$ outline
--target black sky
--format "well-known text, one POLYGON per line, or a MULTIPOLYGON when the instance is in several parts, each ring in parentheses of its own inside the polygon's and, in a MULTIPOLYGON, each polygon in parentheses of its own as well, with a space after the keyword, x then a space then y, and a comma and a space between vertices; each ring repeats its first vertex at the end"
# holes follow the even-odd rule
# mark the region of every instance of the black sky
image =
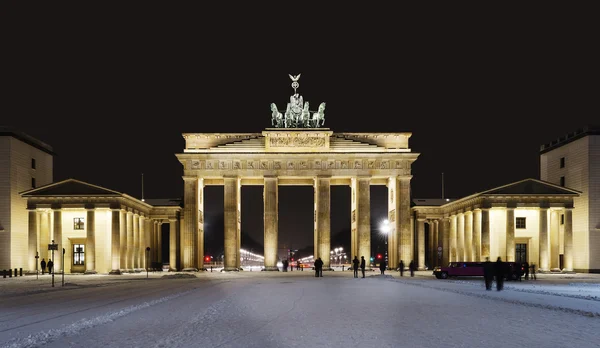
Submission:
MULTIPOLYGON (((183 132, 259 132, 270 125, 269 103, 274 102, 283 107, 292 91, 288 74, 301 74, 299 93, 314 106, 326 101, 326 126, 337 132, 412 132, 410 148, 421 154, 413 167, 412 196, 422 198, 440 197, 440 173, 445 172, 445 197, 458 197, 529 177, 539 178, 539 146, 598 119, 598 26, 591 9, 558 7, 506 8, 460 8, 441 5, 416 10, 373 7, 310 8, 298 5, 289 9, 228 4, 221 8, 184 8, 181 3, 167 9, 166 3, 104 6, 75 4, 1 4, 2 63, 0 125, 11 125, 51 145, 56 152, 54 181, 74 178, 141 197, 140 176, 144 173, 146 198, 180 197, 183 193, 182 169, 174 154, 184 149, 183 132)), ((312 243, 312 192, 311 188, 283 188, 280 196, 282 221, 280 238, 302 246, 312 243)), ((262 234, 262 206, 260 190, 244 189, 244 227, 259 239, 262 234)), ((345 189, 335 190, 332 201, 332 234, 349 227, 345 189)), ((373 189, 374 220, 385 210, 375 207, 385 203, 385 191, 373 189)), ((207 191, 208 201, 221 202, 219 189, 207 191)), ((206 207, 215 217, 222 213, 222 202, 206 207)))

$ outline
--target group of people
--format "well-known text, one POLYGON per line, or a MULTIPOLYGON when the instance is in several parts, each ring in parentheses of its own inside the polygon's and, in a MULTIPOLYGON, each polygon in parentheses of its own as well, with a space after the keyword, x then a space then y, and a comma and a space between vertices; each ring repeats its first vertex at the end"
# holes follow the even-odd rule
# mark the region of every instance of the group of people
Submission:
MULTIPOLYGON (((496 282, 496 287, 497 291, 503 290, 504 279, 507 274, 507 269, 508 267, 506 263, 502 261, 501 257, 498 257, 496 262, 493 264, 487 256, 483 266, 484 268, 484 277, 486 290, 492 290, 492 284, 495 278, 496 282)), ((531 279, 536 280, 535 267, 534 263, 530 265, 525 261, 521 266, 526 280, 530 278, 530 268, 531 270, 531 279)), ((519 270, 517 274, 517 279, 520 281, 522 277, 522 272, 519 270)))
MULTIPOLYGON (((416 270, 416 266, 413 260, 410 261, 409 266, 410 276, 413 277, 414 277, 414 273, 416 270)), ((405 267, 403 260, 400 260, 398 267, 399 273, 400 271, 400 276, 403 276, 404 271, 405 267)))
POLYGON ((359 261, 357 257, 358 256, 355 256, 352 262, 353 264, 354 278, 358 278, 358 271, 359 267, 360 267, 362 275, 362 278, 365 278, 366 260, 365 262, 364 256, 361 256, 361 260, 359 261))
POLYGON ((42 273, 42 275, 45 274, 46 267, 48 267, 48 273, 51 274, 52 272, 53 267, 53 263, 51 259, 50 258, 46 264, 46 262, 44 258, 43 257, 41 262, 40 262, 42 273))

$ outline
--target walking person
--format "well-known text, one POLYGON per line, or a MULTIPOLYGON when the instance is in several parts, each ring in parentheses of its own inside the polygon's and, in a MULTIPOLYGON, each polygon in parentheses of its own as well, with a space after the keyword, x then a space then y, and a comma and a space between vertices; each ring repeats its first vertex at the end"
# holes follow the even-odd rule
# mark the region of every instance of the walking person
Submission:
POLYGON ((499 291, 503 290, 504 277, 506 272, 505 265, 505 264, 501 259, 501 257, 498 257, 496 263, 495 262, 495 267, 496 285, 497 291, 499 291))
POLYGON ((46 267, 46 262, 44 258, 43 258, 40 264, 41 264, 42 275, 44 275, 46 267))
POLYGON ((365 273, 366 263, 364 257, 365 256, 361 256, 361 259, 360 266, 362 274, 362 278, 365 278, 365 273))
POLYGON ((359 263, 360 263, 357 257, 356 255, 352 262, 353 264, 354 278, 358 278, 358 273, 359 263))
POLYGON ((490 260, 489 257, 486 257, 486 260, 483 265, 484 273, 484 277, 486 290, 492 290, 492 286, 494 275, 494 269, 493 265, 490 260))
POLYGON ((415 268, 416 268, 414 261, 415 260, 411 260, 411 261, 409 265, 410 276, 413 277, 414 277, 415 268))
POLYGON ((523 269, 525 273, 524 276, 525 280, 528 280, 529 278, 529 266, 528 262, 524 262, 523 265, 523 269))
POLYGON ((404 269, 404 265, 403 260, 400 260, 399 267, 400 276, 402 277, 403 275, 404 269))
POLYGON ((384 275, 385 270, 387 266, 387 264, 385 260, 382 260, 380 263, 379 269, 380 268, 381 275, 384 275))
POLYGON ((535 266, 536 265, 532 263, 530 267, 531 269, 531 277, 533 280, 537 280, 536 275, 535 266))
POLYGON ((53 267, 53 263, 51 259, 49 259, 47 265, 48 269, 48 273, 51 274, 52 274, 53 270, 52 272, 53 267))

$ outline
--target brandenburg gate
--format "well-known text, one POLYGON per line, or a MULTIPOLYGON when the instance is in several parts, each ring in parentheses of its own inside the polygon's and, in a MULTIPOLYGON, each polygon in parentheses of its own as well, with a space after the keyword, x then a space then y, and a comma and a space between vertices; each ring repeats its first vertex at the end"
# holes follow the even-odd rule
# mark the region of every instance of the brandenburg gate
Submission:
POLYGON ((335 185, 347 185, 351 187, 351 244, 350 257, 363 256, 369 261, 371 248, 370 203, 370 185, 386 185, 388 189, 388 217, 390 224, 388 239, 388 259, 390 265, 397 265, 400 259, 412 261, 414 244, 411 226, 410 188, 411 166, 419 154, 411 152, 408 142, 412 133, 335 133, 324 126, 325 103, 321 103, 317 111, 310 111, 309 106, 296 91, 299 77, 290 75, 294 92, 284 113, 280 112, 275 104, 271 104, 273 128, 268 128, 261 133, 184 133, 185 151, 176 155, 184 170, 184 206, 181 235, 181 256, 183 270, 204 269, 204 186, 224 185, 224 271, 234 271, 240 269, 241 211, 241 189, 243 185, 263 185, 264 221, 264 261, 266 270, 277 270, 278 230, 278 187, 282 185, 309 185, 314 187, 314 258, 322 257, 325 269, 329 268, 330 244, 330 186, 335 185))

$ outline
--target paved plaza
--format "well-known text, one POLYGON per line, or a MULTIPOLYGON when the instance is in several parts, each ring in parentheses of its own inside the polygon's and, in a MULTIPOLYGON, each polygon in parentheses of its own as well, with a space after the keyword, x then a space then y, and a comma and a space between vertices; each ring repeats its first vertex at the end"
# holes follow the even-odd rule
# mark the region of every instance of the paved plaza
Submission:
POLYGON ((60 276, 56 276, 54 289, 49 275, 1 279, 0 285, 3 295, 0 300, 0 347, 125 347, 364 347, 371 344, 380 347, 520 347, 524 345, 531 347, 597 347, 597 333, 600 329, 600 275, 590 274, 560 275, 539 275, 537 281, 507 282, 504 291, 485 291, 482 279, 437 280, 427 271, 417 272, 415 277, 399 277, 398 271, 382 277, 378 272, 368 272, 365 279, 355 279, 349 271, 324 272, 324 278, 315 278, 313 272, 306 270, 302 272, 255 272, 149 273, 116 276, 98 275, 66 275, 64 288, 60 276))

